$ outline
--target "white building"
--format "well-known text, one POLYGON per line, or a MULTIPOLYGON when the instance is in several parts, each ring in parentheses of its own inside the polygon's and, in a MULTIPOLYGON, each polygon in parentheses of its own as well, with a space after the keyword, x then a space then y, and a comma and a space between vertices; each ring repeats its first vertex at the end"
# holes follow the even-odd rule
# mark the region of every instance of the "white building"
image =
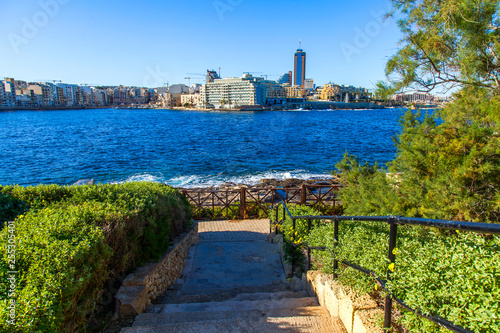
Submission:
POLYGON ((436 101, 436 98, 432 95, 428 93, 420 92, 414 92, 416 93, 407 94, 401 93, 393 96, 393 100, 397 101, 397 102, 418 103, 432 103, 436 101))
POLYGON ((275 81, 269 81, 259 77, 254 77, 249 74, 245 74, 239 78, 233 78, 217 79, 205 85, 205 89, 201 91, 202 97, 202 102, 206 102, 207 107, 224 108, 237 108, 241 106, 260 105, 266 105, 266 98, 279 97, 284 96, 283 90, 282 86, 275 81))
POLYGON ((63 94, 65 98, 66 106, 70 107, 73 106, 77 106, 78 104, 77 96, 78 90, 78 86, 73 84, 57 83, 56 85, 63 90, 63 94))
POLYGON ((190 88, 183 84, 177 84, 169 86, 168 92, 172 94, 186 94, 190 93, 190 88))
POLYGON ((313 79, 305 79, 304 84, 304 88, 310 91, 311 91, 315 88, 314 81, 313 79))
POLYGON ((199 93, 202 86, 202 85, 198 83, 196 83, 192 84, 189 88, 189 92, 190 94, 194 94, 199 93))
POLYGON ((107 93, 105 90, 92 88, 92 91, 93 105, 99 106, 103 106, 107 105, 107 93))
POLYGON ((194 94, 185 94, 181 95, 181 105, 184 106, 188 105, 189 106, 199 106, 201 102, 201 95, 198 93, 194 94))
POLYGON ((0 104, 4 106, 16 106, 16 99, 15 80, 11 78, 6 78, 6 80, 2 81, 0 81, 2 86, 0 89, 0 104))

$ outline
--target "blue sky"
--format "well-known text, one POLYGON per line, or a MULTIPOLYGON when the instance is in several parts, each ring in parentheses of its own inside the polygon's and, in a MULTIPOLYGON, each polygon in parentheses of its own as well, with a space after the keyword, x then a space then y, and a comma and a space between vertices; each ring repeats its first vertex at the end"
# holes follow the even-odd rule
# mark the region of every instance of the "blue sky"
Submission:
MULTIPOLYGON (((303 1, 293 0, 232 0, 152 1, 42 0, 26 0, 20 1, 0 0, 0 77, 11 77, 24 80, 61 80, 68 83, 113 85, 160 86, 166 83, 188 83, 187 73, 203 73, 208 69, 221 69, 222 76, 241 76, 243 72, 260 72, 270 75, 293 71, 293 56, 300 38, 307 55, 306 78, 314 78, 316 85, 331 82, 372 88, 374 82, 385 78, 384 71, 386 60, 396 52, 401 35, 394 21, 381 23, 381 17, 389 7, 389 0, 328 1, 318 0, 303 1)), ((204 81, 202 77, 191 76, 191 83, 204 81)))

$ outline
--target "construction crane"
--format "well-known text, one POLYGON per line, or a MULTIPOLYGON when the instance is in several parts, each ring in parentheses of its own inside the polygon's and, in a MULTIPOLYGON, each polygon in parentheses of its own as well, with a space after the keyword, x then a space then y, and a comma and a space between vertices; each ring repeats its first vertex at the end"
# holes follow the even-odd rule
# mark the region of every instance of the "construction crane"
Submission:
POLYGON ((60 80, 35 80, 35 82, 52 82, 54 83, 59 82, 63 82, 60 80))
POLYGON ((245 74, 263 74, 263 72, 242 72, 245 74))
MULTIPOLYGON (((188 82, 189 86, 191 86, 190 81, 191 83, 191 79, 197 79, 195 78, 187 77, 183 78, 189 80, 188 82)), ((194 75, 198 75, 206 77, 206 73, 205 75, 199 74, 191 74, 194 75)))
MULTIPOLYGON (((204 77, 205 82, 206 82, 207 76, 207 74, 193 73, 187 73, 187 75, 194 76, 200 76, 204 77)), ((185 79, 187 79, 186 77, 185 79)))

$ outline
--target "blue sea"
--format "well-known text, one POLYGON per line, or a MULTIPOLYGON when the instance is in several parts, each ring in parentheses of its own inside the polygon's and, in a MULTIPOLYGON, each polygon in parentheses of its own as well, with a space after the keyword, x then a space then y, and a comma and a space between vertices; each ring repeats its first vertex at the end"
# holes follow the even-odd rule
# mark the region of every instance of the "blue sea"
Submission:
POLYGON ((80 179, 92 178, 101 183, 116 183, 132 181, 148 181, 161 182, 180 187, 204 187, 229 182, 254 184, 265 178, 299 178, 303 179, 328 177, 346 152, 357 156, 363 161, 385 163, 393 159, 396 152, 392 139, 400 130, 399 119, 406 111, 401 109, 375 110, 252 112, 211 112, 134 109, 93 109, 85 110, 0 112, 0 185, 72 184, 80 179))

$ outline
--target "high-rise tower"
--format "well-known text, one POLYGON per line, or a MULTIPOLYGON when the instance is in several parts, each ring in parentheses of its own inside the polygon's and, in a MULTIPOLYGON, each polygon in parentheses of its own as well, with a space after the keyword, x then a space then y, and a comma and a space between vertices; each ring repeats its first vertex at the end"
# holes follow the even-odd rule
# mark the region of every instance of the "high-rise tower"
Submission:
POLYGON ((294 65, 294 70, 295 76, 294 81, 294 85, 304 87, 306 71, 306 54, 301 48, 301 43, 299 40, 299 49, 298 47, 296 54, 295 52, 294 65))

